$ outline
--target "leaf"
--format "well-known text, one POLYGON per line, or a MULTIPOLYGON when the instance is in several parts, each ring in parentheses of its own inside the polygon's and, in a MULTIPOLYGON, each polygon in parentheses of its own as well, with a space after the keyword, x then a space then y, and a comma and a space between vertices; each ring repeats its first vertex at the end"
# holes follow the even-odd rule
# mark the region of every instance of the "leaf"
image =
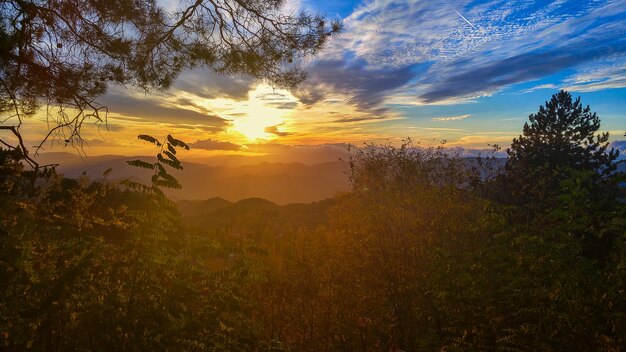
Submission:
POLYGON ((142 140, 155 144, 155 145, 160 147, 162 144, 155 138, 149 135, 147 135, 141 134, 143 135, 138 135, 138 139, 142 140))
POLYGON ((180 162, 176 157, 175 155, 168 151, 167 151, 162 152, 170 159, 175 162, 179 163, 180 165, 180 162))
POLYGON ((178 160, 174 161, 172 160, 166 159, 160 154, 158 154, 157 157, 158 161, 164 164, 168 165, 173 168, 180 170, 184 169, 183 168, 178 160))
POLYGON ((179 183, 177 179, 171 175, 167 173, 163 173, 165 174, 161 174, 157 175, 168 181, 176 183, 179 183))
POLYGON ((137 159, 138 160, 127 161, 128 164, 134 167, 137 167, 147 169, 152 169, 152 171, 155 167, 154 164, 153 164, 137 159))
POLYGON ((170 135, 167 136, 168 141, 172 146, 177 147, 181 147, 187 150, 189 150, 190 149, 188 145, 182 141, 175 138, 170 135))
POLYGON ((156 164, 156 165, 158 169, 158 174, 167 174, 167 170, 159 163, 156 164))
POLYGON ((155 186, 163 187, 168 188, 174 189, 178 189, 182 188, 182 185, 175 180, 170 180, 160 179, 155 182, 154 181, 155 186))

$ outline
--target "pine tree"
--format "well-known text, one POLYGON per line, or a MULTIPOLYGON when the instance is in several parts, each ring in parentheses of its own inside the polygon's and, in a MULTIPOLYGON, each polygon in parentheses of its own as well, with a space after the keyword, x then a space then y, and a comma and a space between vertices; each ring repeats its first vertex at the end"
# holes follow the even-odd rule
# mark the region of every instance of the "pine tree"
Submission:
POLYGON ((595 258, 605 258, 611 247, 616 234, 604 224, 612 222, 620 205, 617 201, 619 175, 617 171, 619 151, 609 147, 609 133, 598 133, 601 119, 588 107, 583 107, 579 98, 572 100, 572 96, 565 90, 552 96, 538 112, 529 116, 529 122, 524 125, 522 135, 515 139, 507 152, 509 158, 499 183, 500 201, 511 209, 511 223, 526 224, 548 236, 560 233, 581 239, 585 254, 595 258))
POLYGON ((529 116, 530 123, 525 123, 522 135, 513 140, 511 147, 507 151, 509 158, 507 165, 507 171, 516 173, 529 167, 534 168, 542 168, 549 172, 566 167, 581 171, 593 171, 601 178, 609 177, 616 169, 616 161, 619 151, 611 149, 607 153, 609 133, 597 134, 600 127, 600 120, 596 113, 592 113, 589 106, 583 108, 579 97, 574 101, 569 93, 562 90, 545 103, 545 106, 540 106, 538 112, 529 116))

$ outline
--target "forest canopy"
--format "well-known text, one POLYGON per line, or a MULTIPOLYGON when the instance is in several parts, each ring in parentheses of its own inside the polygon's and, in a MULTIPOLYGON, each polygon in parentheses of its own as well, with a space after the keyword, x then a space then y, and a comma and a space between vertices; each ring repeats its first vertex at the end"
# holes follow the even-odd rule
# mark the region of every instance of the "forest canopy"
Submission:
POLYGON ((599 133, 599 118, 565 92, 558 92, 532 116, 519 137, 514 140, 504 167, 494 158, 463 159, 442 148, 420 148, 408 142, 400 146, 370 145, 357 149, 346 163, 351 190, 323 202, 280 206, 257 198, 234 203, 215 200, 179 207, 158 194, 135 189, 115 180, 66 179, 53 171, 36 173, 23 168, 20 150, 0 151, 0 347, 5 350, 63 351, 157 350, 194 351, 459 351, 470 350, 515 351, 541 350, 564 351, 581 350, 618 351, 626 349, 626 210, 616 152, 607 147, 604 135, 599 133), (530 190, 520 195, 518 186, 530 190))

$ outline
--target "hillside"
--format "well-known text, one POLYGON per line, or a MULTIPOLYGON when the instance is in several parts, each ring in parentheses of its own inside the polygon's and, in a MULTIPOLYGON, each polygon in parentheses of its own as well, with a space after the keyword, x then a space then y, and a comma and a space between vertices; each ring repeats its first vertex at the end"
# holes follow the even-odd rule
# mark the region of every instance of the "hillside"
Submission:
MULTIPOLYGON (((180 190, 166 190, 169 197, 179 200, 207 199, 215 196, 231 201, 257 197, 267 199, 278 204, 297 203, 308 203, 331 197, 347 188, 347 178, 344 173, 344 165, 339 161, 309 165, 298 163, 277 163, 263 162, 253 165, 227 166, 211 166, 199 163, 183 162, 184 170, 171 172, 184 187, 180 190)), ((64 176, 72 178, 80 177, 83 173, 92 178, 101 179, 103 174, 108 169, 112 169, 107 178, 113 180, 127 178, 147 183, 151 175, 147 170, 130 167, 125 161, 139 159, 152 162, 152 157, 127 157, 110 155, 81 158, 68 153, 47 153, 40 156, 38 160, 42 163, 60 163, 58 169, 64 176)))
POLYGON ((177 203, 183 221, 187 224, 200 230, 204 233, 215 233, 240 234, 253 237, 269 232, 275 234, 297 229, 312 229, 319 225, 326 224, 330 208, 337 203, 337 199, 333 198, 311 203, 296 203, 280 205, 262 198, 247 198, 234 203, 216 197, 205 200, 182 200, 177 203))

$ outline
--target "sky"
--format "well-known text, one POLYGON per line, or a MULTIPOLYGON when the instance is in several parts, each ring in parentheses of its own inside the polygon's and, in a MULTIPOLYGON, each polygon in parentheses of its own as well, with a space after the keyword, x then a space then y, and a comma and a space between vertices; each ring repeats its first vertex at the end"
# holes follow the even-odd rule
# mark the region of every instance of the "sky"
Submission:
MULTIPOLYGON (((470 150, 488 148, 491 143, 506 147, 519 133, 528 116, 560 89, 566 89, 601 116, 601 131, 610 131, 613 141, 626 139, 626 1, 592 0, 514 1, 415 0, 333 1, 293 0, 286 4, 285 11, 291 13, 306 11, 325 14, 329 19, 342 19, 344 31, 332 38, 321 55, 306 59, 302 64, 308 75, 307 81, 293 90, 277 89, 247 77, 224 77, 202 69, 183 72, 171 89, 165 92, 146 94, 127 88, 113 86, 101 101, 111 108, 107 127, 84 129, 86 155, 115 154, 132 155, 145 154, 150 148, 135 139, 138 133, 148 133, 157 137, 170 133, 192 145, 189 156, 198 157, 225 154, 253 155, 271 150, 362 143, 398 143, 408 137, 418 144, 432 145, 445 141, 446 146, 470 150)), ((47 151, 59 151, 58 147, 47 146, 47 151)))

